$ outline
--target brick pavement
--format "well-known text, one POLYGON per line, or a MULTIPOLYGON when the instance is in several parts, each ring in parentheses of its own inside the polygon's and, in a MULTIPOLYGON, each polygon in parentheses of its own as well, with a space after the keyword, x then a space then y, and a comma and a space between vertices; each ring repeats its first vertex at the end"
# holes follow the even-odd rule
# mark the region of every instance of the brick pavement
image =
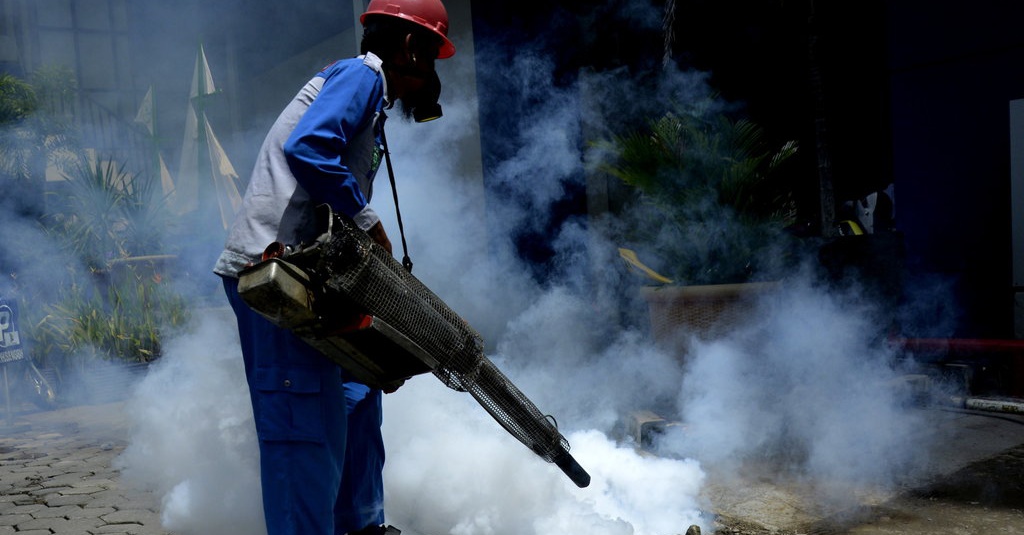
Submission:
MULTIPOLYGON (((760 479, 722 490, 709 485, 715 505, 715 512, 724 521, 722 533, 772 534, 799 533, 855 533, 859 535, 932 535, 937 532, 974 534, 994 532, 1024 534, 1024 415, 964 411, 930 410, 935 429, 944 429, 945 439, 930 454, 929 486, 915 489, 888 502, 865 509, 860 525, 851 526, 820 515, 804 518, 811 509, 806 507, 799 490, 760 479), (726 523, 743 529, 725 528, 726 523)), ((9 422, 0 402, 0 535, 174 535, 161 527, 156 496, 125 485, 113 463, 127 445, 129 419, 122 412, 124 401, 43 411, 26 406, 17 409, 9 422)))
POLYGON ((120 481, 118 470, 111 465, 127 444, 127 428, 121 410, 121 402, 76 406, 41 412, 28 406, 14 408, 8 413, 0 403, 0 535, 51 535, 55 534, 80 535, 116 534, 121 535, 172 535, 161 527, 157 499, 150 493, 125 487, 120 481))

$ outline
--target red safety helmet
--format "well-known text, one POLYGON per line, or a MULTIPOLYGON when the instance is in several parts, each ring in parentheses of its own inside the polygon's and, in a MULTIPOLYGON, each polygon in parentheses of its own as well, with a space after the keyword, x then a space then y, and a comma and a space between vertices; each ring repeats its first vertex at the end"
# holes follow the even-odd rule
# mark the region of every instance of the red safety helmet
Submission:
POLYGON ((421 26, 441 37, 443 43, 439 52, 438 59, 449 58, 455 54, 454 44, 447 38, 448 28, 448 17, 446 9, 440 0, 371 0, 366 11, 360 16, 360 23, 364 23, 365 19, 368 15, 383 15, 401 18, 421 26))

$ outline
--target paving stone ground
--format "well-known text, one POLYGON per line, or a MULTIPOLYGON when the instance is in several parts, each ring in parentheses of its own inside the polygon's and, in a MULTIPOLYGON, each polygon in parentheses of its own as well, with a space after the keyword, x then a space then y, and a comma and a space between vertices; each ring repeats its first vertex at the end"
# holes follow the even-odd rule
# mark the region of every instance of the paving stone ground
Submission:
POLYGON ((161 527, 157 500, 151 493, 123 487, 119 472, 111 465, 126 445, 127 429, 116 404, 81 406, 53 411, 40 411, 25 407, 13 407, 0 414, 0 535, 173 535, 161 527))
MULTIPOLYGON (((985 535, 992 533, 1024 535, 1024 415, 929 410, 935 427, 945 429, 946 440, 930 452, 933 467, 929 478, 885 499, 872 501, 855 515, 842 517, 811 511, 802 488, 761 476, 732 485, 708 485, 721 535, 985 535)), ((158 500, 153 494, 128 487, 122 482, 114 461, 127 445, 128 425, 121 402, 43 410, 27 406, 5 413, 0 403, 0 535, 175 535, 161 527, 158 500)))

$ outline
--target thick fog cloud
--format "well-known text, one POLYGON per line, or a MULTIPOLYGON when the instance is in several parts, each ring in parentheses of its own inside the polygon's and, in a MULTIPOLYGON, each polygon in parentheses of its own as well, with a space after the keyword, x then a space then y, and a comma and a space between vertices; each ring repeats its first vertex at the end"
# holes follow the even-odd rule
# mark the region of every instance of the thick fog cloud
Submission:
MULTIPOLYGON (((658 535, 683 532, 690 523, 711 530, 712 505, 704 494, 707 466, 729 470, 752 458, 783 457, 800 476, 835 483, 892 485, 915 464, 908 439, 921 424, 893 383, 902 374, 871 321, 874 305, 851 292, 837 295, 810 270, 793 273, 754 307, 749 321, 719 339, 695 341, 684 356, 651 341, 644 309, 632 300, 641 280, 629 278, 603 228, 658 223, 574 214, 555 226, 549 209, 612 155, 590 142, 620 131, 624 120, 659 102, 702 102, 711 94, 708 74, 667 69, 639 83, 625 71, 583 72, 572 81, 556 80, 553 61, 540 45, 504 63, 479 50, 476 75, 504 79, 528 106, 517 106, 503 119, 513 123, 499 161, 489 162, 487 189, 481 181, 480 154, 472 151, 482 101, 492 95, 476 95, 472 58, 461 56, 442 64, 444 119, 415 125, 393 115, 386 124, 413 272, 485 337, 489 356, 544 413, 552 416, 593 483, 582 490, 507 434, 469 395, 449 390, 431 375, 418 376, 385 400, 384 432, 388 453, 385 475, 387 519, 409 535, 518 535, 562 532, 598 535, 658 535), (637 410, 656 410, 678 423, 656 440, 657 456, 638 451, 634 438, 622 434, 623 423, 637 410), (523 232, 545 232, 554 254, 543 282, 516 251, 514 236, 523 232)), ((181 535, 258 534, 264 531, 259 499, 258 452, 233 317, 217 292, 196 313, 188 332, 173 337, 125 407, 133 424, 130 444, 118 461, 127 482, 157 493, 165 527, 181 535)), ((374 202, 399 256, 401 241, 385 168, 377 176, 374 202)), ((22 220, 5 224, 4 240, 43 251, 49 242, 22 220)), ((228 146, 258 147, 265 132, 238 132, 228 146)), ((627 9, 629 20, 657 20, 643 1, 627 9)), ((44 269, 5 258, 24 277, 36 277, 44 269)), ((292 95, 306 79, 280 80, 292 95)), ((186 70, 195 50, 168 35, 169 46, 188 47, 186 70)), ((204 258, 183 258, 200 277, 204 258)), ((854 497, 837 492, 822 498, 846 500, 854 497)))

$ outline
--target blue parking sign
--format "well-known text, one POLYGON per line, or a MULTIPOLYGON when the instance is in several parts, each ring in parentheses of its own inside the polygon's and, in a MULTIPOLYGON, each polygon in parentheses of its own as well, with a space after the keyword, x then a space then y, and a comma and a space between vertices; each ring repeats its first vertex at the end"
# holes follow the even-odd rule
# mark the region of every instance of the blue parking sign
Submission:
POLYGON ((25 358, 22 347, 17 319, 17 304, 0 298, 0 364, 22 360, 25 358))

